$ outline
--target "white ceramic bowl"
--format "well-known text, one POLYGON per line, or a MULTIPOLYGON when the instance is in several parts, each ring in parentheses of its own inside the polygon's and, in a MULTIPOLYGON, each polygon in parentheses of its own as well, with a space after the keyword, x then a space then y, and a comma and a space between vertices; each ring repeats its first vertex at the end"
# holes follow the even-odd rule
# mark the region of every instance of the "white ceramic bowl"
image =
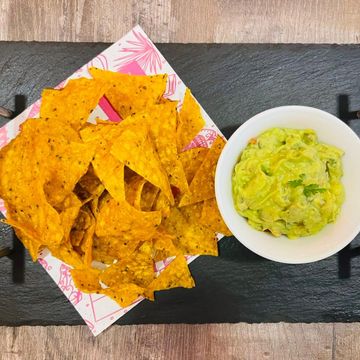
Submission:
POLYGON ((358 136, 343 122, 331 114, 315 108, 300 106, 285 106, 268 110, 256 115, 240 126, 230 138, 223 150, 217 165, 215 180, 216 197, 220 211, 225 222, 236 238, 246 247, 262 257, 275 261, 294 264, 313 262, 323 259, 334 254, 351 242, 360 230, 360 141, 358 136), (276 127, 302 129, 310 128, 316 131, 319 141, 337 146, 345 151, 343 158, 343 166, 344 174, 342 181, 345 188, 345 199, 339 216, 334 224, 328 224, 318 233, 312 236, 289 240, 285 235, 277 238, 267 233, 258 231, 249 226, 245 218, 237 213, 233 204, 232 189, 232 178, 234 167, 238 160, 241 153, 251 138, 256 137, 267 129, 276 127))

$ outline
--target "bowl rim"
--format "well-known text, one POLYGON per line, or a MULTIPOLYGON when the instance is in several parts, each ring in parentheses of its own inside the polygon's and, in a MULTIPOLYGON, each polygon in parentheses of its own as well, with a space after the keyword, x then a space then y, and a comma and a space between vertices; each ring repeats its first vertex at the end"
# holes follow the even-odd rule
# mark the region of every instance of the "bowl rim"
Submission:
MULTIPOLYGON (((346 239, 337 245, 321 254, 321 256, 306 256, 306 258, 302 258, 286 260, 269 255, 260 249, 255 249, 251 246, 251 242, 244 241, 235 235, 236 232, 235 225, 227 219, 227 216, 224 205, 224 196, 222 196, 222 186, 220 186, 220 179, 222 176, 222 166, 225 162, 227 154, 242 132, 253 125, 254 122, 270 113, 275 111, 290 110, 294 111, 298 110, 312 112, 317 112, 335 121, 360 147, 360 139, 356 133, 346 124, 336 116, 318 108, 299 105, 286 105, 268 109, 256 114, 240 125, 230 137, 224 147, 221 153, 216 167, 215 178, 215 193, 218 206, 221 215, 224 221, 237 240, 248 249, 258 255, 266 259, 280 263, 291 264, 302 264, 311 263, 322 260, 335 254, 351 243, 352 240, 357 236, 360 231, 360 220, 352 232, 348 235, 346 239)), ((231 196, 231 204, 233 207, 233 199, 231 196)), ((258 231, 252 228, 248 225, 251 230, 258 231)), ((272 128, 270 124, 269 129, 272 128)))

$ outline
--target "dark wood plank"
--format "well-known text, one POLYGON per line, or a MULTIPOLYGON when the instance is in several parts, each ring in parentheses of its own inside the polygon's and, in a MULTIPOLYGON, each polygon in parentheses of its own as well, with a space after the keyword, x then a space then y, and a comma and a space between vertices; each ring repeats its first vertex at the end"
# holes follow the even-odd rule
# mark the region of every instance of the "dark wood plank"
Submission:
MULTIPOLYGON (((220 241, 220 258, 201 257, 190 266, 198 285, 192 290, 176 289, 158 294, 156 303, 144 302, 119 320, 119 324, 165 323, 262 322, 319 322, 360 321, 360 299, 357 292, 360 287, 360 263, 356 257, 351 261, 351 277, 346 279, 339 278, 339 258, 335 256, 314 264, 302 265, 284 265, 265 260, 253 254, 232 238, 220 241)), ((256 113, 271 107, 290 104, 310 105, 337 114, 339 94, 349 95, 351 110, 360 110, 360 46, 252 45, 173 45, 158 46, 213 119, 228 136, 235 127, 256 113)), ((13 109, 15 95, 20 94, 26 95, 29 103, 37 99, 43 87, 55 85, 107 46, 106 44, 78 44, 0 43, 0 104, 13 109)), ((7 325, 34 324, 82 324, 82 320, 41 267, 26 257, 24 284, 13 284, 11 262, 6 259, 0 259, 0 324, 7 325)), ((360 124, 356 120, 349 123, 360 134, 360 124)), ((353 244, 360 244, 359 236, 353 244)))

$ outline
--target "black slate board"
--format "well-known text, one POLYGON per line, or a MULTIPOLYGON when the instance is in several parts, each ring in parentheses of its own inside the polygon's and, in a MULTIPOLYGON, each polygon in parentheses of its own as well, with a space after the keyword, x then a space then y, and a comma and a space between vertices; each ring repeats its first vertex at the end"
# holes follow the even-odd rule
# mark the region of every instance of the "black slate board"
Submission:
MULTIPOLYGON (((305 265, 286 265, 265 260, 252 253, 232 237, 220 241, 220 258, 201 257, 190 265, 198 286, 191 290, 176 289, 158 294, 156 303, 145 301, 117 322, 121 324, 160 323, 264 322, 334 322, 360 321, 360 262, 358 258, 351 259, 351 249, 319 262, 305 265)), ((351 110, 360 110, 360 46, 309 45, 158 45, 166 58, 193 92, 205 109, 226 135, 230 135, 234 128, 258 112, 276 106, 293 104, 314 106, 347 119, 354 117, 347 113, 346 103, 347 99, 351 102, 351 110)), ((16 43, 0 43, 0 104, 13 110, 15 95, 26 95, 28 105, 38 98, 43 87, 55 85, 108 46, 104 44, 16 43)), ((41 324, 83 324, 82 319, 39 264, 34 264, 26 254, 24 283, 19 283, 22 274, 17 271, 13 282, 12 261, 6 258, 0 259, 0 325, 41 324)), ((360 134, 360 121, 353 120, 348 123, 360 134)), ((1 233, 2 243, 12 242, 9 234, 1 233)), ((352 244, 353 249, 360 242, 359 235, 352 244)))

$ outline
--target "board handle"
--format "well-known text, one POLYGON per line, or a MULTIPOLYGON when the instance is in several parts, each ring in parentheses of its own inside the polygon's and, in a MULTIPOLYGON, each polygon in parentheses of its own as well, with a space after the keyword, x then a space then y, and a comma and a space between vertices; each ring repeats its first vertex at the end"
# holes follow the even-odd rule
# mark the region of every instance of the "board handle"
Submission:
POLYGON ((9 110, 4 107, 0 106, 0 116, 5 118, 10 119, 14 116, 13 115, 12 111, 9 110))
POLYGON ((0 251, 0 258, 10 256, 12 252, 12 250, 8 247, 4 247, 6 248, 1 248, 0 251))

